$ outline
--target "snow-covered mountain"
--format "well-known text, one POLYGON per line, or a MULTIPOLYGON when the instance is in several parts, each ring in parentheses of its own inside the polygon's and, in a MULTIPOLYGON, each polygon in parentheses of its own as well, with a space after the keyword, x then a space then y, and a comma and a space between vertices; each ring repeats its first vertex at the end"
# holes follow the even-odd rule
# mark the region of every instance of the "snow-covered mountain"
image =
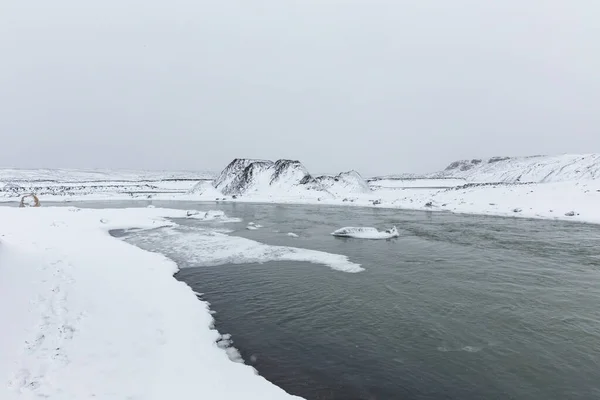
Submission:
POLYGON ((473 182, 495 182, 514 183, 518 182, 527 183, 533 182, 538 183, 572 181, 600 179, 600 154, 587 154, 583 155, 565 154, 566 155, 548 156, 513 157, 495 157, 488 159, 481 159, 463 160, 452 162, 444 171, 428 175, 433 178, 461 178, 473 182))
POLYGON ((225 168, 214 182, 213 186, 225 195, 238 195, 254 193, 263 194, 284 194, 292 190, 324 192, 334 196, 356 193, 365 193, 370 191, 368 183, 355 171, 344 172, 334 176, 321 176, 313 177, 299 161, 293 160, 279 160, 275 162, 265 160, 235 159, 225 168))

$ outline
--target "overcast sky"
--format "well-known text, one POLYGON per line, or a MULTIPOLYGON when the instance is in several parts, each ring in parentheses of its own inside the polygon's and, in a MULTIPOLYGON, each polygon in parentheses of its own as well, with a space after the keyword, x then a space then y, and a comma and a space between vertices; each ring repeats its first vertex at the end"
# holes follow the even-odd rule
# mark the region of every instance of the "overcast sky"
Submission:
POLYGON ((600 0, 410 0, 342 0, 94 0, 0 0, 0 167, 172 169, 219 170, 235 157, 300 159, 313 172, 335 172, 354 168, 366 175, 401 172, 423 172, 439 170, 455 159, 510 155, 600 152, 600 0))

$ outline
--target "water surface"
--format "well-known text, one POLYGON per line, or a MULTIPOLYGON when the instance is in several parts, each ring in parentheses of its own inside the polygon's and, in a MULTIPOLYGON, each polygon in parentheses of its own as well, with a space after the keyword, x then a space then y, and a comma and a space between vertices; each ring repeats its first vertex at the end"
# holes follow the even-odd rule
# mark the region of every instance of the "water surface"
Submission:
MULTIPOLYGON (((600 230, 597 226, 562 222, 374 209, 314 206, 223 204, 210 206, 244 219, 243 223, 227 224, 233 234, 271 245, 295 246, 346 255, 367 269, 357 275, 335 271, 321 265, 299 262, 275 262, 199 267, 190 262, 190 254, 173 252, 167 235, 160 240, 145 241, 141 232, 126 236, 126 240, 170 257, 182 268, 178 276, 211 303, 219 331, 230 333, 246 362, 286 391, 313 399, 600 399, 600 260, 598 248, 600 230), (384 242, 331 238, 329 232, 347 225, 387 228, 396 224, 402 237, 384 242), (252 221, 265 226, 257 231, 246 230, 246 223, 252 221), (288 232, 297 233, 300 238, 287 237, 288 232)), ((195 228, 206 229, 206 222, 185 220, 176 235, 185 235, 195 228)), ((207 205, 171 203, 180 207, 206 209, 207 205)))

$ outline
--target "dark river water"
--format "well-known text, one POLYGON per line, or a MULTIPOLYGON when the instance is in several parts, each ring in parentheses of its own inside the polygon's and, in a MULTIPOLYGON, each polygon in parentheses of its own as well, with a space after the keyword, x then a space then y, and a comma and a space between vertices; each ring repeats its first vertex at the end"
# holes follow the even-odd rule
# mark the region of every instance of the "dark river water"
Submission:
POLYGON ((312 399, 599 399, 600 391, 600 227, 586 224, 377 209, 287 205, 154 203, 174 207, 224 210, 228 215, 242 218, 244 222, 224 225, 237 235, 270 245, 292 246, 345 255, 366 269, 354 274, 332 270, 326 266, 301 262, 276 262, 198 266, 192 256, 194 245, 181 252, 171 242, 207 226, 207 222, 184 220, 180 229, 148 239, 148 233, 141 232, 124 235, 124 239, 143 248, 162 253, 176 261, 182 270, 175 276, 202 294, 215 312, 216 329, 230 335, 244 359, 268 379, 293 394, 312 399), (370 226, 386 228, 397 225, 401 238, 381 241, 333 238, 329 233, 342 226, 370 226), (252 221, 265 226, 259 230, 246 230, 246 223, 252 221), (289 231, 298 234, 298 238, 286 236, 289 231))

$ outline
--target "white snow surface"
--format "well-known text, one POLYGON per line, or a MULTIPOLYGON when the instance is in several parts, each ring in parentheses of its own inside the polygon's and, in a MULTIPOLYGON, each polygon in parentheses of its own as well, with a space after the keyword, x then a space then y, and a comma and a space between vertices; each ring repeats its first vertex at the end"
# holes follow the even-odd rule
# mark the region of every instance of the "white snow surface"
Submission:
POLYGON ((445 170, 431 175, 457 178, 461 178, 474 182, 520 182, 539 183, 588 180, 600 179, 600 154, 563 154, 565 155, 547 156, 513 157, 499 157, 488 159, 461 160, 453 163, 445 170))
POLYGON ((188 194, 192 195, 196 195, 210 197, 219 198, 224 196, 221 191, 213 186, 213 181, 203 180, 194 185, 189 191, 188 194))
POLYGON ((351 195, 369 193, 371 189, 367 183, 357 171, 347 171, 334 176, 321 176, 315 178, 314 182, 310 183, 309 187, 319 191, 323 191, 335 197, 347 196, 351 195))
MULTIPOLYGON (((0 207, 0 319, 3 323, 0 333, 0 398, 4 400, 41 398, 58 399, 253 399, 282 399, 295 398, 259 376, 247 365, 232 362, 216 342, 222 337, 212 328, 213 320, 207 303, 200 301, 188 286, 172 278, 178 267, 162 255, 145 251, 110 236, 107 230, 119 228, 152 228, 175 225, 164 218, 185 218, 186 211, 155 208, 122 209, 26 208, 0 207)), ((298 259, 339 264, 349 264, 345 257, 298 249, 273 249, 252 241, 218 234, 211 236, 207 233, 201 240, 213 237, 203 248, 204 254, 225 251, 224 258, 240 256, 240 245, 256 260, 273 253, 282 259, 298 259)))
POLYGON ((84 169, 28 169, 2 168, 0 171, 0 182, 14 181, 19 182, 51 181, 62 182, 90 182, 113 181, 126 181, 130 182, 149 181, 184 180, 214 179, 216 173, 207 171, 160 171, 138 170, 84 169))
POLYGON ((465 179, 455 178, 440 179, 426 178, 402 179, 378 178, 369 182, 369 184, 373 189, 386 188, 449 188, 464 185, 468 183, 465 179))
POLYGON ((387 239, 399 237, 399 233, 396 227, 392 227, 391 229, 380 231, 373 227, 345 227, 337 230, 331 233, 333 236, 353 238, 364 239, 370 239, 374 240, 379 239, 387 239))

